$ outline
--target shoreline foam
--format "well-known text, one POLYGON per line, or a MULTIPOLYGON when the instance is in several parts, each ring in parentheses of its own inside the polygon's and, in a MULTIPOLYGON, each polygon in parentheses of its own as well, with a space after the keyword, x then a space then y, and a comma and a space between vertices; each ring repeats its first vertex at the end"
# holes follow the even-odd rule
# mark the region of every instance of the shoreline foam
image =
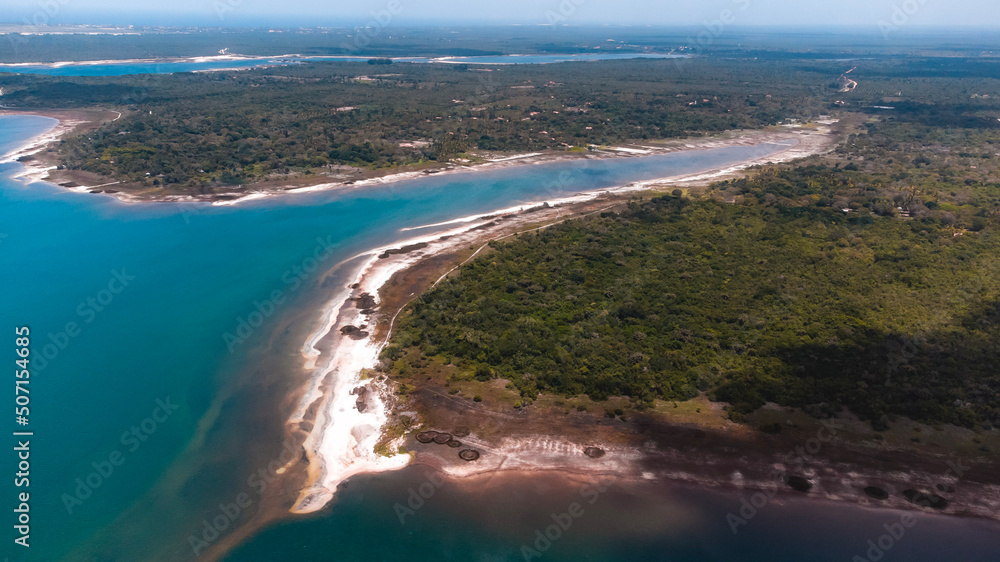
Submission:
MULTIPOLYGON (((0 68, 57 68, 105 65, 198 63, 229 61, 246 61, 263 60, 268 61, 252 67, 206 69, 201 71, 227 71, 268 66, 268 62, 281 61, 301 62, 324 61, 355 61, 371 58, 361 55, 306 55, 299 53, 292 53, 273 55, 247 55, 232 53, 212 55, 192 56, 170 56, 147 58, 56 61, 50 62, 38 61, 32 62, 0 63, 0 68)), ((507 62, 468 61, 469 57, 453 56, 405 56, 387 57, 396 62, 407 62, 421 64, 437 63, 442 64, 473 64, 487 66, 505 66, 515 64, 525 64, 516 62, 517 57, 542 57, 547 56, 564 57, 568 60, 552 62, 587 62, 587 54, 548 55, 544 54, 526 54, 522 55, 500 55, 514 60, 507 62)), ((622 59, 660 59, 665 60, 691 57, 688 55, 679 55, 671 53, 630 53, 622 59)), ((542 61, 533 64, 550 64, 542 61)))
MULTIPOLYGON (((677 176, 643 181, 636 189, 644 189, 646 185, 674 183, 681 185, 695 185, 708 182, 749 167, 769 162, 777 163, 824 152, 832 144, 833 134, 829 128, 834 121, 821 128, 774 131, 757 130, 731 131, 726 136, 703 139, 686 139, 666 142, 661 146, 643 146, 641 153, 626 147, 591 147, 593 152, 585 154, 556 152, 550 153, 524 153, 496 158, 473 164, 450 163, 441 168, 432 170, 412 170, 351 181, 331 181, 301 186, 280 185, 256 191, 224 192, 205 197, 184 194, 144 197, 117 190, 103 192, 123 203, 163 202, 176 203, 208 203, 214 206, 232 206, 277 196, 303 194, 329 190, 354 189, 409 180, 428 176, 480 171, 492 168, 501 168, 584 159, 631 158, 668 154, 681 151, 706 150, 735 146, 779 144, 796 139, 798 147, 809 145, 807 149, 799 151, 792 147, 721 170, 705 172, 702 176, 677 176)), ((58 111, 15 111, 0 108, 0 115, 36 115, 59 120, 58 131, 54 131, 29 154, 23 153, 17 157, 35 154, 44 150, 77 127, 89 123, 84 119, 67 119, 58 111)), ((39 165, 30 161, 21 163, 26 169, 20 176, 29 177, 31 182, 44 181, 58 185, 50 174, 55 165, 39 165)), ((73 187, 62 187, 73 193, 101 193, 93 190, 126 183, 122 181, 111 181, 97 185, 77 185, 73 187)))
MULTIPOLYGON (((32 157, 47 150, 64 136, 96 121, 92 118, 85 117, 90 110, 53 110, 48 112, 28 111, 15 111, 0 106, 0 116, 21 116, 40 117, 56 121, 52 126, 44 131, 25 140, 23 144, 0 157, 0 163, 16 162, 22 166, 22 170, 12 175, 12 179, 28 178, 28 183, 45 182, 58 185, 48 180, 51 171, 58 167, 31 159, 20 161, 26 157, 32 157)), ((102 186, 82 186, 70 188, 57 186, 75 193, 87 193, 89 189, 102 186)), ((113 111, 119 115, 114 120, 121 117, 121 112, 113 111)))
MULTIPOLYGON (((366 257, 366 262, 358 268, 353 286, 337 293, 324 308, 318 320, 319 326, 304 343, 302 350, 305 367, 314 373, 296 411, 286 423, 293 425, 305 422, 310 406, 319 401, 316 418, 303 445, 308 459, 308 480, 290 512, 311 513, 322 509, 334 496, 338 485, 354 475, 401 469, 410 463, 410 455, 380 456, 373 450, 383 437, 383 428, 389 420, 388 403, 390 390, 386 385, 363 380, 362 371, 375 367, 382 348, 389 340, 377 341, 372 335, 357 340, 338 332, 343 327, 373 328, 373 314, 364 314, 352 300, 367 293, 378 301, 380 288, 395 274, 408 268, 424 258, 456 249, 483 235, 478 230, 496 216, 514 213, 546 204, 559 205, 591 201, 604 194, 646 190, 652 187, 708 182, 758 164, 783 162, 819 153, 833 144, 829 142, 803 143, 802 139, 810 136, 829 141, 832 135, 758 132, 752 135, 659 147, 655 155, 684 150, 703 150, 748 143, 756 144, 796 142, 775 152, 722 169, 634 182, 619 186, 534 201, 510 207, 401 230, 405 232, 462 224, 456 228, 406 239, 353 256, 339 265, 366 257), (379 256, 387 250, 415 244, 428 244, 426 248, 406 254, 396 254, 384 259, 379 256), (367 385, 373 388, 366 396, 367 408, 362 412, 356 408, 356 390, 367 385), (333 344, 325 348, 324 340, 333 337, 333 344)), ((350 185, 329 183, 276 192, 251 193, 238 200, 216 201, 212 205, 231 205, 278 195, 318 191, 339 187, 361 187, 395 182, 425 176, 424 172, 414 171, 362 180, 350 185)), ((454 166, 438 173, 479 170, 492 166, 525 165, 538 162, 538 153, 502 158, 474 166, 454 166)), ((60 121, 53 128, 33 138, 30 144, 33 155, 81 123, 60 121)), ((630 153, 609 152, 596 157, 636 157, 630 153)), ((32 172, 26 164, 23 176, 47 172, 47 168, 32 172)), ((548 469, 566 468, 566 464, 555 460, 548 469)), ((27 155, 27 148, 16 151, 17 158, 27 155)), ((90 187, 81 186, 72 190, 85 193, 90 187)), ((40 176, 31 181, 45 181, 40 176)), ((401 437, 392 446, 402 443, 401 437)))
POLYGON ((19 162, 21 158, 30 157, 44 150, 51 144, 55 142, 64 134, 75 127, 79 123, 67 123, 62 120, 47 116, 40 117, 56 120, 50 127, 38 134, 26 140, 24 144, 17 147, 0 157, 0 164, 11 163, 20 163, 23 169, 11 175, 11 179, 28 178, 30 184, 37 181, 55 167, 45 167, 31 166, 26 162, 19 162))
MULTIPOLYGON (((795 150, 803 144, 799 141, 776 152, 719 170, 708 170, 695 175, 677 176, 635 182, 615 187, 546 199, 427 225, 400 229, 404 232, 462 224, 457 228, 402 240, 355 256, 346 261, 370 257, 359 270, 351 289, 341 292, 323 308, 320 328, 313 332, 303 348, 306 368, 316 371, 289 424, 304 423, 306 410, 317 400, 321 401, 315 421, 303 446, 309 461, 307 482, 290 512, 299 514, 312 513, 321 509, 333 499, 340 484, 354 475, 401 469, 410 463, 409 455, 378 456, 373 447, 382 439, 384 426, 390 420, 387 407, 389 388, 383 384, 378 385, 378 396, 370 400, 366 412, 357 412, 354 393, 361 387, 370 384, 362 379, 362 372, 377 365, 379 354, 391 335, 387 334, 384 341, 376 341, 373 335, 357 341, 337 332, 348 326, 373 328, 373 315, 364 315, 353 307, 352 299, 364 294, 372 295, 379 305, 379 289, 395 274, 408 268, 424 258, 451 251, 468 243, 466 236, 482 236, 476 231, 493 217, 515 213, 543 205, 561 205, 591 201, 605 194, 647 190, 654 186, 687 183, 706 177, 716 178, 766 162, 786 161, 803 156, 795 150), (429 245, 421 250, 383 259, 378 256, 387 250, 422 243, 429 245), (322 350, 322 342, 331 335, 335 342, 322 350), (325 354, 329 357, 323 365, 317 363, 325 354)), ((557 455, 546 468, 554 470, 567 467, 565 455, 557 455)), ((469 472, 458 469, 449 475, 460 476, 482 471, 470 468, 469 472)), ((389 445, 394 449, 404 441, 400 438, 389 445)), ((371 183, 393 181, 376 177, 371 183)), ((527 468, 514 462, 511 469, 527 468)), ((621 470, 624 466, 614 466, 611 471, 621 470)), ((494 466, 484 471, 501 469, 494 466)))
POLYGON ((398 454, 387 458, 374 452, 375 445, 383 438, 382 429, 389 419, 383 385, 366 394, 367 407, 362 413, 356 406, 356 390, 364 386, 378 384, 362 379, 363 371, 374 367, 386 341, 377 341, 372 335, 357 340, 340 332, 341 328, 352 326, 363 330, 373 327, 373 314, 366 314, 355 306, 354 299, 366 294, 371 295, 378 306, 378 290, 396 273, 409 267, 424 257, 422 252, 380 258, 384 252, 402 246, 434 242, 444 236, 455 236, 469 229, 456 229, 405 240, 353 256, 341 263, 347 263, 364 257, 368 258, 355 275, 354 282, 349 289, 339 292, 323 309, 319 328, 312 332, 302 349, 306 369, 314 371, 309 386, 289 424, 302 424, 311 404, 318 400, 320 404, 313 427, 303 445, 309 460, 309 480, 291 511, 295 513, 311 513, 325 506, 332 498, 338 485, 352 475, 399 469, 409 464, 409 455, 398 454), (322 350, 322 342, 332 336, 336 343, 322 350))

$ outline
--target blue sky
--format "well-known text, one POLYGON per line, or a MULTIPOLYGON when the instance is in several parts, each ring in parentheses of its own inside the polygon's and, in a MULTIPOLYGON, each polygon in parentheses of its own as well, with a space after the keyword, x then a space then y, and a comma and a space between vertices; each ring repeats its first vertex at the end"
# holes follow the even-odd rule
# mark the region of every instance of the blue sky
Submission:
POLYGON ((880 22, 902 22, 906 25, 967 25, 1000 27, 1000 11, 995 0, 501 0, 352 0, 348 1, 292 0, 176 0, 151 3, 132 0, 0 0, 4 6, 0 22, 23 23, 25 19, 55 23, 172 24, 209 25, 364 25, 376 14, 395 10, 393 25, 412 25, 430 22, 451 23, 466 21, 481 23, 516 23, 525 24, 564 23, 572 25, 612 24, 699 25, 718 18, 731 9, 734 25, 847 25, 877 27, 880 22))

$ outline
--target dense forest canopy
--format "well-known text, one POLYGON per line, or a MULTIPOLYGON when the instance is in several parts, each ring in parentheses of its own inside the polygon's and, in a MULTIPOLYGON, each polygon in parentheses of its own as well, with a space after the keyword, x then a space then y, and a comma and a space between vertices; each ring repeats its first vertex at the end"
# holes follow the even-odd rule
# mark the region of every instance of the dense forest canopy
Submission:
POLYGON ((509 26, 449 26, 444 34, 440 27, 410 27, 391 24, 391 31, 373 18, 364 28, 329 26, 311 28, 271 26, 260 28, 129 26, 98 25, 90 26, 59 25, 51 21, 43 28, 48 34, 16 24, 0 24, 8 48, 0 51, 0 63, 64 61, 71 52, 74 60, 205 56, 226 48, 226 53, 250 56, 273 56, 292 53, 307 55, 346 55, 370 57, 461 56, 516 54, 547 54, 680 52, 729 57, 830 60, 877 55, 918 54, 979 57, 993 53, 999 35, 987 29, 944 30, 938 29, 911 29, 888 40, 877 28, 804 33, 795 29, 769 28, 765 30, 727 28, 723 34, 713 30, 706 41, 704 26, 646 26, 616 27, 611 34, 607 26, 553 26, 523 27, 513 36, 509 26))
POLYGON ((893 119, 920 128, 998 129, 1000 102, 993 62, 964 58, 886 57, 847 62, 811 57, 754 56, 702 57, 673 60, 650 59, 510 66, 424 64, 311 63, 237 71, 108 77, 2 76, 4 104, 13 107, 113 107, 125 115, 89 134, 66 140, 60 148, 60 165, 146 186, 202 192, 213 187, 317 175, 337 175, 343 168, 380 169, 444 162, 477 151, 583 150, 593 145, 648 142, 775 125, 794 119, 807 122, 824 114, 857 113, 868 119, 893 119), (843 74, 853 66, 858 88, 843 92, 843 74))
POLYGON ((192 187, 243 183, 295 174, 323 174, 338 166, 385 168, 431 161, 442 162, 470 150, 503 151, 567 150, 575 147, 684 137, 741 128, 759 128, 791 118, 807 119, 830 109, 829 101, 818 96, 843 65, 829 62, 825 72, 791 70, 776 62, 752 68, 735 61, 705 61, 638 60, 544 65, 493 66, 417 64, 316 63, 232 72, 85 78, 16 75, 3 78, 5 104, 18 107, 110 106, 126 112, 122 118, 90 134, 67 140, 61 148, 62 165, 134 182, 192 187))
POLYGON ((1000 173, 1000 101, 996 60, 969 51, 940 56, 877 56, 840 61, 823 54, 718 46, 711 55, 686 59, 501 66, 388 63, 385 52, 373 53, 370 63, 317 63, 210 73, 81 78, 3 75, 4 103, 13 107, 114 107, 123 118, 60 144, 61 166, 145 185, 196 190, 297 176, 332 175, 342 168, 384 169, 473 158, 476 151, 586 150, 594 145, 640 143, 811 120, 830 115, 858 125, 834 152, 796 169, 758 168, 748 178, 718 183, 699 198, 662 197, 504 242, 415 302, 383 356, 400 376, 414 354, 446 358, 480 380, 506 379, 528 404, 541 392, 631 397, 640 408, 657 399, 683 400, 703 393, 729 404, 730 417, 737 419, 770 401, 826 416, 845 407, 882 427, 894 416, 969 426, 998 424, 998 368, 1000 173))
MULTIPOLYGON (((737 419, 770 401, 827 416, 845 407, 882 427, 891 415, 969 426, 998 423, 1000 316, 1000 246, 995 215, 974 232, 960 229, 943 213, 908 219, 881 215, 862 185, 873 180, 859 173, 819 166, 759 175, 718 186, 719 192, 744 194, 737 204, 668 196, 631 204, 620 212, 575 220, 501 244, 417 301, 403 321, 385 359, 393 362, 412 346, 429 356, 443 355, 481 379, 506 378, 528 402, 542 392, 593 397, 630 396, 641 408, 655 399, 685 400, 707 390, 713 398, 730 403, 730 416, 737 419), (840 196, 858 204, 849 213, 831 204, 840 196)), ((993 204, 1000 195, 1000 184, 991 188, 993 204)))
POLYGON ((60 148, 60 165, 142 185, 200 192, 208 188, 309 175, 335 175, 344 167, 378 169, 447 161, 474 151, 583 150, 590 146, 678 138, 773 125, 792 119, 807 121, 825 114, 861 113, 865 118, 894 119, 924 128, 996 129, 1000 97, 987 94, 996 91, 995 63, 955 58, 888 58, 859 61, 851 76, 860 83, 853 91, 841 91, 848 63, 814 58, 751 57, 636 60, 505 66, 421 64, 313 63, 239 71, 110 77, 55 77, 10 74, 1 78, 4 104, 13 107, 114 107, 125 115, 91 133, 66 140, 60 148))
POLYGON ((721 69, 703 65, 679 66, 673 61, 637 60, 632 61, 479 67, 461 65, 325 63, 246 71, 105 78, 62 78, 19 76, 5 79, 5 102, 20 106, 109 104, 126 109, 125 117, 89 135, 68 140, 62 147, 63 165, 132 181, 195 186, 244 183, 292 173, 323 173, 338 165, 385 168, 428 161, 443 161, 469 150, 506 151, 558 150, 638 140, 674 138, 770 125, 789 117, 806 117, 823 111, 805 87, 786 88, 783 95, 771 95, 770 76, 747 74, 738 87, 718 78, 721 69))
MULTIPOLYGON (((504 379, 529 403, 541 392, 592 397, 628 396, 642 409, 656 399, 685 400, 703 393, 728 404, 730 418, 738 420, 769 402, 799 408, 822 418, 847 408, 882 429, 897 415, 925 422, 991 427, 999 423, 1000 367, 998 311, 1000 300, 1000 119, 993 62, 902 58, 862 61, 851 75, 858 88, 818 95, 844 112, 861 114, 861 125, 831 154, 794 169, 763 167, 742 179, 719 182, 694 199, 671 196, 633 203, 619 212, 572 221, 501 244, 416 301, 384 357, 398 377, 420 355, 441 357, 481 380, 504 379)), ((789 63, 789 72, 820 73, 826 62, 789 63)), ((843 79, 829 83, 830 90, 844 85, 843 79)))

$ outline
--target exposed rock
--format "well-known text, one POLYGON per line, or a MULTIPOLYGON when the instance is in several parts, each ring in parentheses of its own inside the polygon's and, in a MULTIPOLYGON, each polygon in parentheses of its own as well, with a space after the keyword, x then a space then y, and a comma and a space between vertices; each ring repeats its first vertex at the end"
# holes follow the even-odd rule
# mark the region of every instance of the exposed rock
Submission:
POLYGON ((369 332, 355 326, 345 326, 341 328, 341 332, 343 335, 351 338, 357 340, 365 339, 370 335, 369 332))
POLYGON ((945 509, 948 505, 948 501, 942 497, 932 493, 925 493, 913 489, 903 490, 903 496, 911 503, 924 507, 935 509, 945 509))
POLYGON ((800 476, 787 476, 785 480, 786 485, 797 491, 805 493, 812 489, 813 484, 806 479, 800 476))
POLYGON ((873 486, 869 486, 864 489, 865 494, 870 497, 879 501, 883 501, 889 498, 889 494, 881 488, 873 486))
POLYGON ((414 244, 395 249, 390 249, 379 255, 379 259, 384 259, 389 257, 392 255, 398 255, 405 254, 428 247, 430 245, 424 241, 420 243, 414 244))
POLYGON ((428 432, 423 432, 416 435, 416 440, 421 443, 431 443, 437 435, 437 432, 433 431, 426 431, 428 432))
POLYGON ((464 460, 469 461, 473 461, 477 460, 480 456, 479 452, 473 449, 464 449, 459 453, 459 457, 464 460))
POLYGON ((368 293, 364 293, 354 299, 356 308, 361 309, 372 309, 377 305, 375 297, 368 293))

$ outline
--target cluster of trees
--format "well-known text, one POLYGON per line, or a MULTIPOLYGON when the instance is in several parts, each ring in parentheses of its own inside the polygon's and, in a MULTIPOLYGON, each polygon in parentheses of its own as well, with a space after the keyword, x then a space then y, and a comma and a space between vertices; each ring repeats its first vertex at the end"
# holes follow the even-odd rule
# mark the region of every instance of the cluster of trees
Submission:
POLYGON ((327 173, 330 166, 385 168, 428 161, 441 161, 470 150, 513 151, 556 149, 690 136, 741 128, 759 128, 792 117, 810 118, 823 111, 823 100, 814 99, 798 73, 773 64, 751 72, 738 61, 702 61, 647 60, 483 67, 424 64, 393 64, 391 74, 370 74, 372 67, 362 63, 315 63, 229 73, 64 78, 19 75, 4 81, 4 102, 16 106, 115 105, 126 109, 124 117, 88 135, 67 140, 62 147, 62 165, 131 181, 196 186, 259 181, 285 174, 327 173), (117 151, 135 149, 125 159, 117 151))
MULTIPOLYGON (((556 54, 589 53, 604 49, 617 53, 646 51, 666 52, 689 41, 689 33, 684 30, 672 32, 661 29, 619 29, 615 35, 621 40, 609 44, 606 30, 575 27, 565 29, 543 28, 533 30, 524 28, 513 38, 508 26, 451 29, 456 33, 443 32, 439 27, 413 27, 399 33, 374 31, 383 27, 376 21, 368 21, 368 28, 282 28, 269 26, 265 28, 182 28, 129 26, 125 28, 105 27, 105 31, 126 32, 117 34, 93 34, 94 27, 56 26, 53 30, 78 32, 13 35, 5 39, 6 48, 0 51, 0 62, 7 63, 64 61, 67 53, 73 53, 74 60, 104 60, 164 57, 201 57, 225 47, 231 53, 252 56, 271 56, 294 53, 306 55, 339 55, 372 57, 457 56, 494 56, 508 54, 552 53, 556 54)), ((735 36, 727 33, 725 41, 735 36)))
POLYGON ((848 213, 862 213, 851 217, 871 215, 914 219, 948 228, 955 234, 961 235, 965 231, 980 232, 1000 218, 1000 180, 983 184, 969 183, 958 178, 930 180, 916 178, 911 175, 877 174, 859 172, 857 166, 849 164, 842 169, 838 163, 836 168, 816 165, 800 167, 798 182, 792 181, 775 169, 761 169, 753 177, 721 182, 713 186, 711 194, 724 201, 741 201, 751 197, 761 204, 783 206, 812 205, 831 208, 848 213))
MULTIPOLYGON (((876 120, 845 149, 859 160, 850 164, 860 169, 901 175, 894 182, 910 182, 910 173, 936 182, 935 174, 987 182, 992 178, 974 159, 995 162, 1000 108, 994 64, 962 53, 950 57, 918 56, 871 57, 847 63, 830 54, 759 50, 747 51, 720 41, 718 56, 675 60, 631 60, 541 65, 490 66, 400 63, 374 75, 373 66, 383 66, 396 47, 369 53, 368 64, 339 62, 299 64, 237 72, 109 77, 53 77, 33 75, 2 75, 4 105, 15 107, 115 106, 126 116, 90 134, 65 141, 61 164, 136 183, 170 185, 174 190, 275 179, 290 174, 322 174, 343 166, 380 169, 431 161, 445 161, 468 151, 535 151, 694 136, 740 128, 760 128, 794 118, 807 120, 828 113, 860 112, 876 120), (849 67, 857 65, 850 75, 860 85, 849 93, 830 88, 849 67), (907 152, 920 149, 927 162, 911 162, 907 152), (948 137, 955 134, 969 135, 961 149, 948 137), (932 144, 957 150, 929 150, 932 144)), ((470 37, 443 47, 417 35, 418 51, 459 54, 470 37)), ((324 53, 314 42, 325 40, 323 33, 295 36, 303 48, 292 52, 324 53)), ((528 51, 594 52, 579 45, 551 43, 528 51)), ((152 49, 167 47, 169 37, 142 36, 152 49)), ((264 39, 251 33, 226 38, 252 42, 264 39)), ((211 41, 211 35, 192 33, 192 41, 211 41)), ((414 55, 414 43, 398 46, 414 55)))
POLYGON ((615 395, 631 396, 640 407, 656 399, 687 400, 707 390, 714 399, 728 402, 734 420, 770 401, 826 416, 845 407, 881 426, 891 415, 969 426, 1000 423, 1000 372, 996 350, 1000 339, 1000 241, 995 220, 978 232, 960 236, 934 216, 908 220, 878 215, 863 207, 848 213, 823 204, 857 185, 857 173, 818 167, 762 174, 737 184, 745 195, 739 204, 666 197, 631 204, 620 212, 575 220, 498 245, 417 301, 403 320, 385 358, 442 355, 480 379, 507 378, 529 403, 540 391, 600 399, 615 395))
MULTIPOLYGON (((825 416, 846 407, 881 428, 896 415, 933 423, 994 426, 1000 423, 1000 324, 1000 237, 1000 129, 995 117, 1000 101, 982 93, 995 91, 998 79, 981 62, 957 59, 951 64, 916 57, 862 61, 851 76, 862 84, 853 92, 810 91, 804 98, 836 112, 861 112, 870 119, 831 155, 795 169, 760 168, 743 179, 719 182, 699 201, 668 197, 631 205, 625 211, 570 222, 502 244, 414 303, 386 356, 392 358, 439 354, 480 379, 505 378, 529 401, 540 392, 603 398, 623 394, 643 407, 655 398, 681 400, 702 393, 729 404, 730 417, 737 420, 770 401, 825 416)), ((784 91, 788 77, 821 76, 829 62, 785 59, 788 71, 775 83, 784 91)))
POLYGON ((852 136, 838 151, 847 162, 846 169, 864 171, 874 182, 861 185, 869 194, 877 190, 885 199, 892 214, 899 208, 915 217, 933 216, 965 228, 980 230, 992 216, 1000 215, 1000 128, 984 128, 932 127, 894 119, 868 124, 863 132, 852 136))
MULTIPOLYGON (((807 120, 825 113, 850 112, 877 114, 878 118, 848 146, 858 168, 896 174, 920 174, 933 182, 932 172, 989 180, 983 165, 969 163, 974 158, 995 161, 1000 99, 982 93, 996 90, 996 79, 984 73, 982 61, 951 58, 947 69, 935 58, 909 57, 859 61, 853 76, 862 85, 847 94, 826 87, 846 69, 841 62, 803 57, 768 57, 756 52, 753 57, 640 60, 505 66, 394 64, 390 73, 374 74, 366 63, 313 63, 229 73, 64 78, 16 75, 4 79, 4 103, 16 106, 114 105, 125 108, 126 116, 92 134, 66 141, 62 165, 138 182, 197 187, 268 180, 291 174, 329 173, 331 165, 379 169, 449 159, 469 151, 530 151, 649 141, 771 125, 793 118, 807 120), (154 153, 139 152, 126 159, 114 158, 110 150, 151 147, 154 153), (907 152, 919 149, 935 166, 914 167, 907 152), (969 134, 962 149, 950 135, 969 134), (956 150, 930 150, 933 143, 956 150), (975 165, 980 172, 961 176, 975 165), (950 170, 937 165, 945 160, 950 170)), ((899 176, 893 182, 909 182, 909 176, 899 176)), ((368 63, 383 63, 389 59, 374 58, 368 63)))

